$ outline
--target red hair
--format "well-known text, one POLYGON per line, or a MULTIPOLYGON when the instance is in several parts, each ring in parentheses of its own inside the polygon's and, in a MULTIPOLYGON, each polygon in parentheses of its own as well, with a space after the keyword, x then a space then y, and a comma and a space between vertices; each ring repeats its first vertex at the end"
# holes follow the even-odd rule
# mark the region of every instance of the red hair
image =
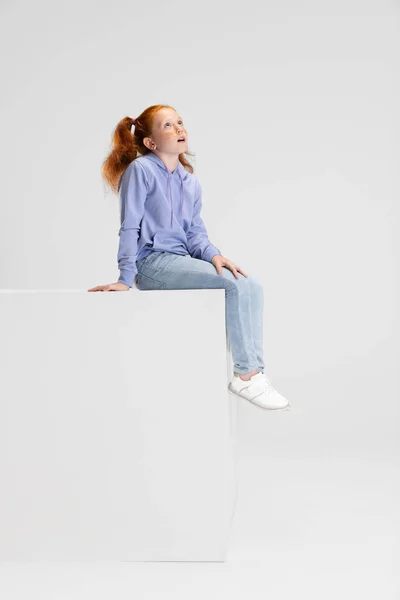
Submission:
MULTIPOLYGON (((112 136, 112 148, 110 153, 104 161, 101 170, 102 176, 112 190, 118 193, 119 183, 122 176, 128 165, 138 157, 138 154, 143 155, 152 152, 143 143, 144 138, 151 137, 154 118, 156 112, 163 108, 174 108, 168 105, 153 105, 145 109, 136 119, 134 131, 132 134, 131 129, 134 122, 131 117, 124 117, 117 125, 112 136)), ((185 155, 194 156, 192 152, 184 152, 179 155, 179 160, 188 172, 193 173, 193 166, 186 160, 185 155)))

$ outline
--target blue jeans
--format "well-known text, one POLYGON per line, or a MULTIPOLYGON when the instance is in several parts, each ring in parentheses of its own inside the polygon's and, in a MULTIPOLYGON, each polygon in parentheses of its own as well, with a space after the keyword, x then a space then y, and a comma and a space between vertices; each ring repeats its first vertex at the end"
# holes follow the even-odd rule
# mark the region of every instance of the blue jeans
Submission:
POLYGON ((167 252, 154 252, 136 262, 138 273, 135 279, 137 289, 143 290, 210 289, 225 288, 225 309, 226 320, 225 324, 228 341, 230 343, 235 372, 239 374, 245 374, 255 370, 264 372, 263 348, 263 302, 264 298, 263 287, 253 276, 244 277, 240 272, 237 279, 229 268, 222 266, 222 274, 218 275, 216 269, 212 263, 191 257, 190 254, 183 255, 167 252))

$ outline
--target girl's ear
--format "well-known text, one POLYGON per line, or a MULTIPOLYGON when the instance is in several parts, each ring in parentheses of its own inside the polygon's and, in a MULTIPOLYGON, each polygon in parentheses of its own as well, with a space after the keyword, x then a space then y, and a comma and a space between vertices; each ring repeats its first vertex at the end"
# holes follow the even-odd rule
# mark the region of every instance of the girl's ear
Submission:
POLYGON ((145 145, 148 149, 154 148, 155 146, 154 142, 149 138, 147 137, 143 139, 144 146, 145 145))

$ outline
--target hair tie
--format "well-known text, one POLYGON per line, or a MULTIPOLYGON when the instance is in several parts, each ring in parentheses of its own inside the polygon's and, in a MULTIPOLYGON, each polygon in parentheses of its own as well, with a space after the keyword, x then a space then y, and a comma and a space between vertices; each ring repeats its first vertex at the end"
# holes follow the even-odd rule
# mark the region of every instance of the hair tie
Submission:
POLYGON ((133 124, 135 124, 137 119, 138 118, 132 118, 133 124))

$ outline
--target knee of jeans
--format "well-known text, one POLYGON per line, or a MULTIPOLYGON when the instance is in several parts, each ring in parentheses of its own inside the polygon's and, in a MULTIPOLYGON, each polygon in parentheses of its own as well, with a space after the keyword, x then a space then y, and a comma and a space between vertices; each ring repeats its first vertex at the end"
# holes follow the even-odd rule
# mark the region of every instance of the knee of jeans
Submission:
POLYGON ((257 279, 253 276, 248 276, 247 279, 249 285, 256 288, 263 289, 263 285, 260 283, 258 279, 257 279))

